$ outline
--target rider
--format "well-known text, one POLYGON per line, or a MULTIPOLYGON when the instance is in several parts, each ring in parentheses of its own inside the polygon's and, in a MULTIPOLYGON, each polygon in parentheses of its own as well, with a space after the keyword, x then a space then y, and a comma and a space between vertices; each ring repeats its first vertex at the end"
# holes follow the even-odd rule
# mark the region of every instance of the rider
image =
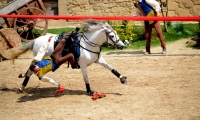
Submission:
MULTIPOLYGON (((47 43, 42 46, 39 50, 37 54, 34 58, 33 62, 30 66, 29 69, 35 73, 41 81, 45 82, 49 82, 54 84, 58 86, 58 91, 57 89, 56 93, 60 93, 64 91, 64 87, 62 86, 55 80, 44 75, 50 71, 54 72, 55 70, 59 68, 59 66, 68 61, 69 61, 73 69, 77 67, 74 60, 74 55, 71 53, 67 54, 67 55, 62 57, 61 54, 64 47, 66 41, 69 37, 70 34, 66 34, 58 44, 54 50, 54 51, 51 56, 44 56, 45 53, 48 49, 49 44, 52 38, 52 36, 49 38, 47 43)), ((23 90, 25 86, 23 86, 23 84, 21 89, 23 90)))

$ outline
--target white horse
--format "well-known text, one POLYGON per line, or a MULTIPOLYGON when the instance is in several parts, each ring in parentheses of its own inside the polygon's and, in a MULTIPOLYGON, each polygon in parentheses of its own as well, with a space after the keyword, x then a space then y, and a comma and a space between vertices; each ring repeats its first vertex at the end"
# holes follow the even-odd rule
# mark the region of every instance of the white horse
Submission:
MULTIPOLYGON (((87 73, 87 67, 93 64, 93 63, 97 63, 103 66, 109 70, 115 75, 119 78, 122 84, 126 84, 126 77, 117 72, 111 65, 107 64, 107 63, 101 55, 101 48, 102 44, 106 42, 118 48, 119 49, 123 49, 124 45, 124 44, 119 38, 116 32, 112 28, 109 24, 98 21, 93 20, 89 20, 85 22, 87 23, 82 26, 84 31, 78 38, 80 41, 80 55, 78 63, 82 72, 83 77, 86 87, 87 92, 88 94, 92 94, 95 92, 91 90, 87 73)), ((43 44, 47 42, 48 38, 53 35, 53 37, 50 43, 50 45, 46 55, 51 55, 54 49, 54 43, 56 39, 58 36, 53 34, 46 34, 48 35, 41 36, 33 41, 30 42, 24 46, 20 48, 16 48, 10 49, 5 53, 5 58, 12 59, 20 55, 30 49, 32 49, 33 53, 34 57, 35 56, 39 49, 43 44)), ((26 77, 23 83, 26 86, 31 75, 30 70, 29 70, 25 73, 26 77)))

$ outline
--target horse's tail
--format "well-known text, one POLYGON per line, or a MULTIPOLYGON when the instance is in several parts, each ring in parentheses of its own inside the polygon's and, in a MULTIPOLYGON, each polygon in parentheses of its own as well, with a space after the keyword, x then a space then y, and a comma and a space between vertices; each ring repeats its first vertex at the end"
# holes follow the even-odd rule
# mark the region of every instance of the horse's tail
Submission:
POLYGON ((28 50, 33 48, 34 40, 31 41, 24 46, 20 47, 16 47, 6 50, 3 49, 2 43, 0 43, 0 49, 1 53, 0 51, 1 56, 7 59, 8 59, 12 60, 21 55, 27 52, 28 50))

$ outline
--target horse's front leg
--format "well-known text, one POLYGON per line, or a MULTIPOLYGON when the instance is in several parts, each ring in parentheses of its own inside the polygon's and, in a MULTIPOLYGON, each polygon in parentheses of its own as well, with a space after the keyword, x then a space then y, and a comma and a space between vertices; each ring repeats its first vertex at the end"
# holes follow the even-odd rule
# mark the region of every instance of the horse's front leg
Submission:
POLYGON ((120 78, 120 82, 123 84, 126 84, 127 82, 126 78, 128 78, 122 75, 110 65, 108 64, 107 63, 101 55, 100 57, 96 63, 98 63, 108 69, 115 75, 119 78, 120 78))
POLYGON ((80 66, 83 77, 86 87, 87 92, 89 95, 93 95, 95 92, 92 90, 91 90, 88 77, 87 72, 87 66, 83 65, 80 64, 80 66))

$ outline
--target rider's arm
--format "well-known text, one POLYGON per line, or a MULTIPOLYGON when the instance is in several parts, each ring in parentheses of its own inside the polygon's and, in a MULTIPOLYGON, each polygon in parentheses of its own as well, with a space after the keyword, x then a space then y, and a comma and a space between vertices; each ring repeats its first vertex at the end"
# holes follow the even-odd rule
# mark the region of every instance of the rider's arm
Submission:
POLYGON ((37 55, 34 57, 34 60, 41 61, 44 56, 46 52, 47 50, 48 52, 48 49, 51 39, 53 36, 49 37, 49 38, 47 43, 42 45, 38 51, 37 55))

